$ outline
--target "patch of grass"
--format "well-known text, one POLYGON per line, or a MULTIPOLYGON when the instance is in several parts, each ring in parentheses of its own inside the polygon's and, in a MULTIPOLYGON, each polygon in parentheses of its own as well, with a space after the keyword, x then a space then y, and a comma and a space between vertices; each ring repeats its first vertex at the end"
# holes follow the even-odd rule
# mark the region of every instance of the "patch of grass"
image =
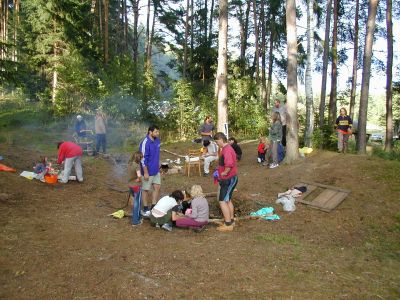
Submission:
POLYGON ((395 160, 400 161, 400 141, 396 141, 394 142, 393 151, 391 152, 386 152, 381 148, 383 147, 373 147, 372 155, 388 160, 395 160))
POLYGON ((365 244, 366 251, 370 253, 378 259, 382 261, 385 260, 391 260, 400 261, 400 245, 399 241, 400 235, 400 213, 398 213, 393 217, 397 220, 395 224, 389 228, 385 228, 380 224, 373 223, 369 225, 368 234, 369 238, 367 240, 365 244))
POLYGON ((300 244, 297 238, 296 238, 292 236, 281 234, 273 234, 270 233, 266 234, 255 235, 255 240, 260 241, 271 242, 277 244, 294 245, 296 246, 300 244))

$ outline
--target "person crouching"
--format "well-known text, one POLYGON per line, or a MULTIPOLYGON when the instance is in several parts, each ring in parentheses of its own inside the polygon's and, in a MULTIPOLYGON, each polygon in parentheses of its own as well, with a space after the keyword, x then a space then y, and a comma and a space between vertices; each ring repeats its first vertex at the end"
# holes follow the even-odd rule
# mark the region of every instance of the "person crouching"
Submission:
POLYGON ((83 152, 80 146, 72 142, 67 141, 65 142, 60 142, 57 144, 58 154, 58 158, 57 163, 60 164, 64 162, 64 170, 62 174, 62 178, 58 181, 62 183, 67 183, 73 166, 75 167, 75 171, 77 178, 78 182, 83 182, 82 160, 81 160, 83 152))
POLYGON ((209 207, 208 202, 203 193, 203 191, 200 185, 193 185, 190 191, 190 193, 193 198, 191 201, 191 207, 185 211, 185 216, 180 215, 174 211, 172 213, 172 220, 175 221, 177 227, 186 228, 190 228, 196 230, 201 230, 204 226, 208 224, 209 214, 209 207))
POLYGON ((185 197, 182 191, 176 190, 169 195, 170 196, 165 196, 161 198, 153 208, 150 213, 149 217, 152 224, 158 228, 160 227, 167 231, 172 231, 172 210, 179 211, 179 202, 183 201, 185 197))

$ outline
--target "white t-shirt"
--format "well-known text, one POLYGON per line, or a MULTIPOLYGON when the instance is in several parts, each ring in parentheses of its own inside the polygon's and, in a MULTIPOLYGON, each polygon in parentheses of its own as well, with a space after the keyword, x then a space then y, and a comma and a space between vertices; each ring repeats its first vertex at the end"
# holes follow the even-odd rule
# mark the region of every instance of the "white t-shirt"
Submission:
POLYGON ((217 156, 218 154, 218 146, 214 141, 210 141, 210 143, 207 147, 207 151, 208 155, 210 155, 217 156))
POLYGON ((154 217, 158 218, 162 217, 167 214, 167 212, 173 208, 174 206, 178 205, 178 204, 174 198, 169 196, 165 196, 161 198, 154 207, 151 212, 154 217))

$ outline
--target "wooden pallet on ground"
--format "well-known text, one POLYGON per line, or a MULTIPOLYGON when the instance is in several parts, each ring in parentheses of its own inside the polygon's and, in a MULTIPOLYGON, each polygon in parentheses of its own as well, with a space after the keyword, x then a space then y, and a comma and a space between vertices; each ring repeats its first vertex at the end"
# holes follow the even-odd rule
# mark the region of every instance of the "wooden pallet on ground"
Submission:
POLYGON ((321 210, 327 212, 329 212, 336 208, 347 196, 351 191, 351 190, 341 188, 333 186, 327 185, 311 182, 301 182, 295 185, 296 187, 303 186, 307 186, 307 191, 300 197, 296 198, 296 202, 301 202, 299 203, 305 204, 313 208, 321 210))

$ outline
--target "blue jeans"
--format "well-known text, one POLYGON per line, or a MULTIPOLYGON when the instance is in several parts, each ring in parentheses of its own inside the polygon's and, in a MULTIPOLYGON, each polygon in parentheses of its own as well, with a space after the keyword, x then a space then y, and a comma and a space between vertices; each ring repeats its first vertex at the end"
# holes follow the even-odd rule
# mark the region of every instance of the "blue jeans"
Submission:
POLYGON ((142 191, 140 187, 139 192, 135 193, 132 188, 129 188, 131 194, 134 200, 133 202, 132 217, 132 224, 135 225, 139 224, 141 220, 141 216, 140 212, 141 208, 141 202, 142 202, 141 198, 142 191))
POLYGON ((96 134, 96 153, 98 153, 100 149, 100 145, 102 147, 103 153, 106 153, 106 134, 96 134))

